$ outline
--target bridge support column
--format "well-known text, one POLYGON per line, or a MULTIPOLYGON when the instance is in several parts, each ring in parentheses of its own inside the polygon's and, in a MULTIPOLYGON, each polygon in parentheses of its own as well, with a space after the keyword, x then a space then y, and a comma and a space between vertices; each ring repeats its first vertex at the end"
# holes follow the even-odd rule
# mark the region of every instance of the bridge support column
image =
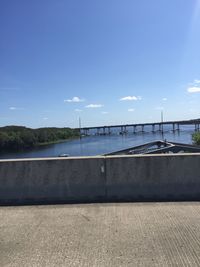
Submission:
POLYGON ((105 135, 105 127, 103 127, 103 135, 105 135))
POLYGON ((199 131, 199 124, 195 124, 195 131, 199 131))
POLYGON ((142 132, 144 132, 144 125, 142 125, 141 128, 142 128, 142 132))
POLYGON ((161 124, 161 131, 163 135, 164 130, 164 126, 165 125, 161 124))
POLYGON ((177 131, 180 131, 180 126, 181 125, 177 124, 177 131))
POLYGON ((136 127, 138 127, 134 125, 133 128, 133 132, 135 135, 136 131, 136 127))
POLYGON ((155 125, 153 123, 152 127, 152 131, 154 134, 155 130, 155 125))
POLYGON ((173 128, 173 132, 175 132, 175 124, 174 123, 172 124, 173 128))
POLYGON ((162 126, 163 125, 159 124, 159 129, 160 133, 162 130, 162 126))

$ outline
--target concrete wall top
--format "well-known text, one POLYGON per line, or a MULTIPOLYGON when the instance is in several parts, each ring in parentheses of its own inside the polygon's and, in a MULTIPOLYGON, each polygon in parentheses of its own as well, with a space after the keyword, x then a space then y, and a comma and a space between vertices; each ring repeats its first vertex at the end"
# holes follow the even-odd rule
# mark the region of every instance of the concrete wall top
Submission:
POLYGON ((104 156, 98 155, 100 156, 83 156, 65 157, 56 157, 38 158, 26 158, 8 159, 0 159, 0 162, 21 161, 36 161, 59 160, 72 160, 77 159, 75 160, 92 159, 96 159, 115 158, 123 158, 142 157, 177 157, 192 156, 196 157, 200 156, 200 153, 178 153, 176 154, 148 154, 130 155, 120 155, 104 156))

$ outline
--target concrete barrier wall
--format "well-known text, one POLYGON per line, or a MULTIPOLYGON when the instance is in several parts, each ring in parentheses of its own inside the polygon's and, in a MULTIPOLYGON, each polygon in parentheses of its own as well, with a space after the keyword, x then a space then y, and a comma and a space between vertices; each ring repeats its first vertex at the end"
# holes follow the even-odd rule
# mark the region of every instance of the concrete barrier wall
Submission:
POLYGON ((200 200, 200 154, 184 154, 182 155, 156 155, 134 156, 87 157, 73 158, 38 159, 16 160, 0 160, 0 204, 13 204, 60 203, 83 202, 129 201, 182 200, 200 200))
POLYGON ((125 157, 109 158, 106 160, 107 180, 107 197, 109 200, 122 201, 134 201, 153 200, 151 201, 162 200, 166 200, 170 201, 175 200, 200 200, 200 155, 194 154, 187 155, 154 155, 135 157, 125 157))
POLYGON ((74 202, 85 202, 102 201, 105 197, 105 180, 104 173, 102 173, 101 169, 104 164, 104 158, 79 158, 75 159, 56 159, 26 160, 4 161, 0 161, 0 204, 13 203, 11 204, 26 203, 51 203, 74 202))

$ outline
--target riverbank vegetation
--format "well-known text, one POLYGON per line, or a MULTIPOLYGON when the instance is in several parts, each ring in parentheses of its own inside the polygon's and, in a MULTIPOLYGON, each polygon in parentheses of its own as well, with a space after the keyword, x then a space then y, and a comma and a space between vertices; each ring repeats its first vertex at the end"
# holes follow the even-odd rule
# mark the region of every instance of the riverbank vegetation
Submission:
POLYGON ((17 151, 22 150, 27 148, 31 148, 42 145, 43 144, 55 143, 61 140, 66 140, 72 138, 78 137, 79 135, 79 131, 77 130, 72 129, 68 128, 57 128, 53 127, 33 129, 24 127, 22 126, 7 126, 5 127, 0 127, 0 150, 3 151, 17 151))
POLYGON ((192 134, 192 139, 194 144, 199 145, 200 145, 200 132, 196 132, 192 134))

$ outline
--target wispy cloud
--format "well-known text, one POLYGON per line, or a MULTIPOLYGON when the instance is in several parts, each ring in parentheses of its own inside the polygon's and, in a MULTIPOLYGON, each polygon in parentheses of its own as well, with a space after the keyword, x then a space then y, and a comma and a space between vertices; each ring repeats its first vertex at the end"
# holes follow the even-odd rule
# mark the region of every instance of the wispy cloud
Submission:
POLYGON ((187 92, 190 93, 196 93, 200 92, 200 80, 198 79, 196 79, 192 82, 194 83, 190 83, 188 89, 187 87, 187 92))
POLYGON ((134 112, 136 110, 132 108, 130 108, 129 107, 128 112, 134 112))
POLYGON ((63 101, 65 102, 69 102, 67 103, 73 102, 77 103, 78 102, 84 102, 85 100, 80 98, 76 96, 71 99, 67 99, 63 101))
POLYGON ((196 86, 192 87, 190 87, 187 89, 188 93, 196 93, 200 92, 200 87, 196 86))
POLYGON ((135 101, 143 99, 140 97, 142 96, 126 96, 119 99, 121 101, 135 101))
POLYGON ((82 112, 82 110, 80 109, 75 109, 75 112, 82 112))
POLYGON ((162 101, 167 101, 167 98, 163 97, 165 98, 162 98, 162 101))
POLYGON ((104 111, 100 112, 103 114, 108 114, 110 112, 104 111))
POLYGON ((100 108, 104 106, 101 104, 90 104, 84 107, 89 108, 100 108))
POLYGON ((43 120, 48 120, 48 118, 46 117, 44 117, 43 120))
POLYGON ((195 79, 194 82, 194 84, 200 84, 200 80, 199 79, 195 79))
POLYGON ((12 107, 14 106, 8 108, 11 110, 24 110, 24 108, 16 107, 12 107))

